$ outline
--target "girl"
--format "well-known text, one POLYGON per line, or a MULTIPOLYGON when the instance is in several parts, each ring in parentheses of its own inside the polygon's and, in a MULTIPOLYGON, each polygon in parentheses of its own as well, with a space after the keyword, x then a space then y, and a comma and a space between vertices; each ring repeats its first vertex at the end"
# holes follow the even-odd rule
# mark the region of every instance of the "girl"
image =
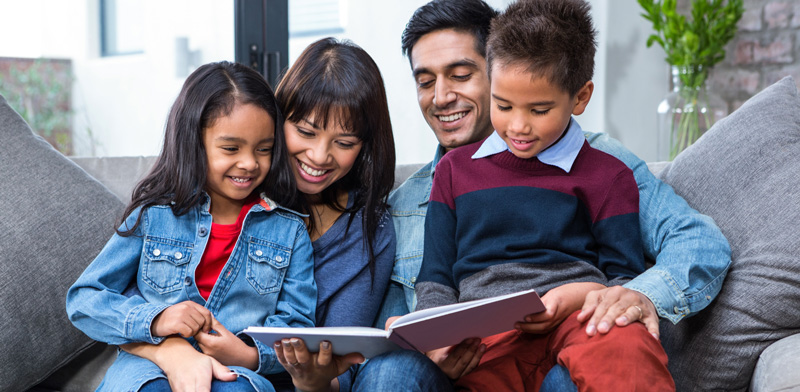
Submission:
POLYGON ((274 391, 264 375, 283 370, 273 349, 240 334, 245 327, 256 325, 307 327, 313 325, 317 290, 313 279, 312 246, 300 215, 277 205, 298 206, 299 200, 283 142, 282 122, 271 88, 257 72, 238 64, 222 62, 203 65, 188 77, 169 115, 162 151, 153 169, 137 186, 120 229, 67 293, 67 310, 71 321, 93 339, 116 345, 143 342, 150 344, 130 346, 134 354, 138 347, 160 344, 168 336, 179 335, 203 352, 168 339, 178 358, 166 372, 148 360, 122 351, 109 370, 99 390, 164 390, 185 388, 184 380, 209 384, 213 378, 238 381, 219 385, 239 391, 274 391), (212 372, 198 376, 198 369, 212 372))

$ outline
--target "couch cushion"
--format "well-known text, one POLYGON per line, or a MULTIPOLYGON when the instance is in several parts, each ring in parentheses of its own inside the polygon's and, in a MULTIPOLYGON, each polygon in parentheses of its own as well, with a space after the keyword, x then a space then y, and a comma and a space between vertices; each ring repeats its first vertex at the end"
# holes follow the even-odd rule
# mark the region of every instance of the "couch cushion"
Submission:
POLYGON ((668 183, 696 209, 714 219, 731 244, 732 264, 719 296, 707 309, 675 326, 662 322, 662 338, 670 359, 670 368, 679 390, 726 391, 746 391, 760 353, 773 342, 800 331, 800 208, 800 100, 794 81, 787 77, 759 93, 726 118, 716 124, 693 145, 680 154, 659 176, 668 183))
POLYGON ((0 95, 0 195, 0 299, 0 364, 0 391, 23 391, 36 384, 94 343, 72 325, 65 314, 65 296, 68 288, 100 250, 111 235, 123 207, 123 203, 103 186, 33 133, 19 115, 10 108, 4 98, 0 95))

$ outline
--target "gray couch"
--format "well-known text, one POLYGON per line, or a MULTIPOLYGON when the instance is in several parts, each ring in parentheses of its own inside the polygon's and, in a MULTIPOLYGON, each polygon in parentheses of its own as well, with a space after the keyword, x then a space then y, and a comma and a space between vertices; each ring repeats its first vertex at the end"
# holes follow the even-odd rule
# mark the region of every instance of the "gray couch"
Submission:
MULTIPOLYGON (((670 356, 670 367, 680 391, 711 390, 800 391, 800 273, 800 235, 797 227, 800 215, 800 102, 793 80, 787 78, 759 93, 669 164, 649 165, 696 209, 714 218, 732 244, 733 263, 722 292, 707 310, 674 326, 662 323, 663 340, 670 356)), ((0 363, 0 391, 86 391, 94 389, 115 355, 115 348, 93 342, 69 324, 64 309, 65 291, 109 238, 135 183, 153 163, 153 157, 115 158, 65 158, 36 136, 0 96, 0 176, 3 185, 0 194, 0 322, 0 363)), ((409 175, 418 165, 398 166, 398 182, 409 175)))

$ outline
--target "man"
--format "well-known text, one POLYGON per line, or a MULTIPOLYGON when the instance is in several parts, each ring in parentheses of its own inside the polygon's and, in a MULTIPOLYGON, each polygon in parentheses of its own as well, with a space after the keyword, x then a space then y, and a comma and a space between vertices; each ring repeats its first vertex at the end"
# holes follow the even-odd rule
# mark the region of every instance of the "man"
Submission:
MULTIPOLYGON (((416 306, 413 288, 422 259, 425 216, 436 164, 447 151, 484 139, 493 132, 489 117, 490 97, 485 55, 485 46, 491 20, 498 13, 481 0, 435 0, 417 9, 402 35, 402 50, 409 59, 416 85, 420 109, 439 142, 434 159, 408 178, 389 198, 397 237, 397 250, 391 284, 383 305, 381 320, 412 311, 416 306)), ((633 170, 640 193, 640 220, 645 256, 657 263, 644 273, 623 286, 615 286, 589 293, 579 320, 586 322, 586 334, 607 333, 614 325, 622 326, 641 321, 656 339, 659 335, 659 316, 675 323, 705 308, 719 292, 730 262, 730 248, 727 241, 711 219, 692 209, 665 184, 655 178, 644 163, 619 143, 605 134, 587 132, 586 136, 592 146, 617 157, 633 170)), ((458 378, 476 366, 483 351, 479 342, 471 341, 453 347, 449 355, 431 358, 452 378, 458 378)))

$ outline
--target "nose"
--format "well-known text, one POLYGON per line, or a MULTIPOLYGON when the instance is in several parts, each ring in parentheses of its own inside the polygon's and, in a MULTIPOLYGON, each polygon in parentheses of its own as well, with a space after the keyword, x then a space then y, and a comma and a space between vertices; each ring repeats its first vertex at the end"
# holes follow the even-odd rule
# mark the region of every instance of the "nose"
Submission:
POLYGON ((456 100, 457 94, 453 90, 450 81, 445 78, 438 78, 435 83, 434 89, 434 93, 433 104, 438 107, 442 108, 447 106, 456 100))
POLYGON ((508 123, 508 132, 518 135, 525 135, 530 133, 531 129, 524 115, 520 113, 511 113, 508 123))
POLYGON ((239 160, 237 165, 240 169, 245 170, 249 172, 255 170, 258 166, 258 161, 254 154, 244 154, 240 160, 239 160))
POLYGON ((315 143, 306 150, 306 155, 310 161, 310 163, 316 166, 324 166, 329 160, 330 155, 328 145, 325 143, 319 142, 315 143))

